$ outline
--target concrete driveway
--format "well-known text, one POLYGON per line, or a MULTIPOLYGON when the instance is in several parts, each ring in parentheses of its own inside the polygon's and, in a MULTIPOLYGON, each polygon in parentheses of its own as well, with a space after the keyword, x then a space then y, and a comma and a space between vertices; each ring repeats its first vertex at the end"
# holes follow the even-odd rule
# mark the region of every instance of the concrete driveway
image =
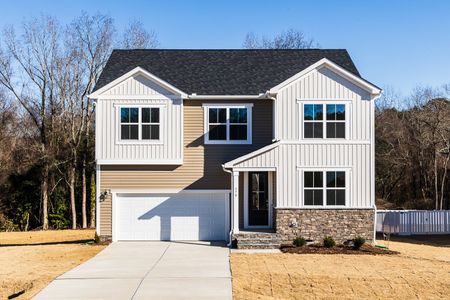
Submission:
POLYGON ((34 299, 232 299, 232 288, 229 261, 229 249, 223 244, 217 245, 207 242, 118 242, 112 244, 93 258, 57 278, 38 294, 34 299))

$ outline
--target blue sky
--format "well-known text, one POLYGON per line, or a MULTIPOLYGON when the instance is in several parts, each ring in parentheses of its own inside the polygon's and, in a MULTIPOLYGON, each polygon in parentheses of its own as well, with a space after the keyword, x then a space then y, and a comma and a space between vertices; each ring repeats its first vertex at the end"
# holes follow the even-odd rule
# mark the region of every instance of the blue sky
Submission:
POLYGON ((50 14, 56 17, 62 22, 68 22, 83 10, 92 13, 101 12, 113 17, 119 29, 133 19, 140 20, 147 28, 156 31, 162 48, 240 48, 247 32, 251 31, 269 36, 290 28, 302 30, 306 35, 313 37, 324 48, 347 48, 364 78, 382 87, 391 86, 405 96, 417 85, 438 86, 445 83, 450 83, 450 1, 419 1, 415 0, 403 1, 308 1, 233 1, 175 1, 89 1, 85 0, 69 1, 22 1, 15 1, 3 1, 0 13, 0 26, 11 24, 19 25, 23 20, 37 16, 42 13, 50 14))

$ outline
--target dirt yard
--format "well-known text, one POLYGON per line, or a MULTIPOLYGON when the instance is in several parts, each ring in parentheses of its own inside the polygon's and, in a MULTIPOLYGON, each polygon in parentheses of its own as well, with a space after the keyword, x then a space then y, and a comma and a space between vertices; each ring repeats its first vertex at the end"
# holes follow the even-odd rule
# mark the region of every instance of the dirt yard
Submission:
POLYGON ((56 277, 64 273, 95 255, 106 246, 92 245, 85 244, 88 241, 92 241, 94 236, 94 230, 62 230, 57 231, 15 232, 0 232, 0 299, 6 299, 11 295, 25 290, 25 293, 14 299, 29 299, 52 281, 56 277))
MULTIPOLYGON (((450 236, 431 239, 429 242, 424 239, 397 239, 389 243, 389 249, 401 252, 399 255, 328 255, 306 254, 254 254, 232 253, 231 260, 234 299, 376 299, 448 299, 450 292, 450 236)), ((387 242, 379 241, 384 246, 387 242)))

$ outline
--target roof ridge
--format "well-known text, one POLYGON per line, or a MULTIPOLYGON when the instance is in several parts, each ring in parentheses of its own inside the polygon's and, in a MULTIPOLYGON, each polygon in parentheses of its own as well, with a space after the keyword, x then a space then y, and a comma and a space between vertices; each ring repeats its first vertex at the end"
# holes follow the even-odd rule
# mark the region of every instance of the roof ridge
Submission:
POLYGON ((146 51, 150 52, 163 51, 200 51, 210 52, 217 51, 240 51, 244 52, 257 51, 286 51, 286 52, 290 51, 294 52, 299 51, 349 51, 344 48, 319 48, 297 49, 267 49, 263 48, 253 49, 231 48, 225 48, 209 49, 201 48, 197 49, 179 48, 181 49, 173 48, 160 48, 148 49, 144 48, 126 49, 115 48, 113 51, 126 51, 130 52, 135 51, 146 51))

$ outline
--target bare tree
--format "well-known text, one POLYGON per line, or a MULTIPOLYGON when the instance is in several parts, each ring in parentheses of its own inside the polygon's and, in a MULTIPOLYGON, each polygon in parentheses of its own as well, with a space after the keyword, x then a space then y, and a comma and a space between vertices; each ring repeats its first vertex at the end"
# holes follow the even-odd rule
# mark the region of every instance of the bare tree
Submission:
POLYGON ((84 13, 69 25, 66 31, 66 54, 60 66, 60 90, 66 103, 65 111, 68 116, 66 125, 68 128, 71 153, 69 176, 70 197, 72 210, 72 227, 76 228, 75 192, 77 160, 81 143, 84 142, 82 153, 81 169, 82 185, 82 228, 87 228, 87 199, 86 168, 90 143, 92 143, 90 133, 94 109, 92 101, 88 96, 91 92, 107 60, 112 49, 113 35, 115 31, 111 17, 99 14, 91 16, 84 13))
POLYGON ((39 132, 40 161, 42 166, 41 182, 42 226, 44 230, 48 229, 48 216, 49 174, 52 162, 51 154, 52 150, 52 133, 58 109, 57 99, 55 95, 55 67, 59 52, 59 30, 57 21, 48 16, 43 16, 37 19, 23 23, 23 34, 19 39, 16 35, 13 27, 6 29, 3 34, 6 48, 0 52, 0 83, 9 91, 25 110, 31 118, 35 127, 39 132))
POLYGON ((445 205, 445 200, 448 196, 449 185, 447 173, 450 156, 450 102, 443 89, 437 89, 426 87, 418 87, 398 110, 399 105, 391 106, 388 94, 377 108, 376 119, 376 131, 377 195, 390 202, 390 196, 395 195, 393 201, 399 204, 403 202, 410 208, 426 208, 443 209, 445 205))
POLYGON ((143 25, 140 21, 134 20, 129 23, 128 27, 124 30, 121 46, 126 49, 144 49, 155 48, 159 46, 159 44, 156 33, 153 31, 149 31, 145 29, 143 25))
POLYGON ((289 29, 286 31, 284 31, 270 38, 263 36, 261 37, 252 32, 248 33, 245 38, 243 45, 244 48, 249 49, 305 49, 318 48, 319 46, 314 40, 314 39, 306 37, 304 33, 301 31, 293 29, 289 29))

